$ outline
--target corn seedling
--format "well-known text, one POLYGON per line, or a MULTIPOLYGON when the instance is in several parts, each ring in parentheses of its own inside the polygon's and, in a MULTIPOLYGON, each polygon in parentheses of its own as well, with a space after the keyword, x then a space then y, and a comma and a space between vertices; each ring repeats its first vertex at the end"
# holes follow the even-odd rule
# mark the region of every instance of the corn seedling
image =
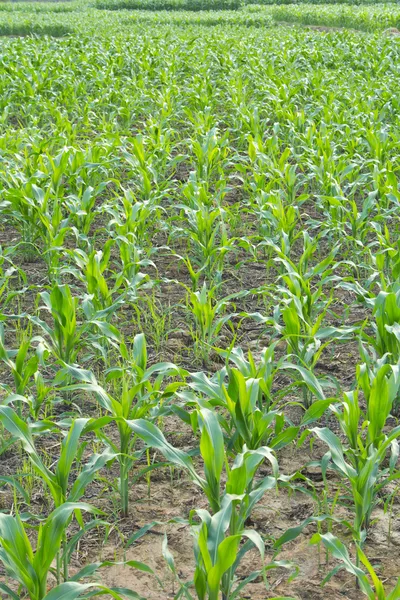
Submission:
POLYGON ((127 362, 125 367, 110 368, 106 373, 106 381, 114 383, 115 393, 111 395, 99 385, 91 372, 75 368, 70 368, 69 372, 82 383, 66 386, 67 390, 84 390, 94 393, 100 405, 106 412, 105 424, 115 419, 118 428, 119 440, 117 445, 104 430, 96 426, 97 433, 118 459, 120 467, 119 489, 121 498, 121 511, 124 517, 128 515, 129 493, 129 473, 135 459, 134 448, 136 440, 128 423, 129 420, 147 418, 151 415, 152 409, 156 409, 163 398, 168 398, 181 383, 171 383, 162 389, 163 380, 167 377, 176 375, 182 372, 173 363, 159 363, 147 368, 147 358, 146 341, 143 334, 138 334, 134 339, 131 354, 125 344, 121 344, 120 348, 121 356, 127 362))

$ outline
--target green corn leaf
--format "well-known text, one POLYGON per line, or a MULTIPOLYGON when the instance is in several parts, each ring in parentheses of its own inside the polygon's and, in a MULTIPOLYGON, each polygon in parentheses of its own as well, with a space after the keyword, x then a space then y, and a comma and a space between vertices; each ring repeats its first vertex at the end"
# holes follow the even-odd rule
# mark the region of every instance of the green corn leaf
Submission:
POLYGON ((215 507, 219 507, 219 484, 224 462, 225 453, 223 435, 216 414, 210 410, 204 408, 200 410, 202 429, 200 444, 200 451, 204 462, 206 477, 208 483, 215 507))
POLYGON ((77 502, 84 493, 87 486, 95 477, 98 471, 103 468, 116 458, 118 455, 109 448, 107 448, 100 454, 93 454, 90 458, 75 481, 68 496, 67 500, 70 502, 77 502))
POLYGON ((142 562, 131 560, 121 562, 107 561, 98 562, 87 565, 72 577, 71 576, 70 581, 78 581, 90 577, 100 569, 105 567, 112 566, 125 566, 133 568, 145 573, 154 574, 153 570, 147 565, 142 562))
POLYGON ((188 471, 194 481, 203 487, 205 482, 197 474, 194 468, 193 463, 189 455, 179 449, 174 448, 165 438, 161 431, 152 423, 143 419, 135 419, 137 420, 126 421, 127 425, 134 431, 134 433, 144 440, 147 445, 159 449, 168 461, 188 471))
POLYGON ((307 369, 298 365, 286 362, 282 362, 282 369, 295 370, 300 374, 302 379, 311 392, 315 395, 318 400, 325 400, 325 396, 321 386, 319 382, 313 373, 307 369))
POLYGON ((319 419, 323 415, 334 400, 332 399, 327 399, 325 400, 319 400, 313 403, 305 413, 302 418, 301 425, 304 426, 308 425, 313 422, 319 419))
POLYGON ((96 514, 100 514, 100 511, 85 503, 71 503, 67 502, 55 509, 49 516, 39 532, 37 548, 33 562, 34 568, 40 579, 47 576, 48 571, 53 560, 60 547, 64 532, 72 514, 76 511, 84 511, 96 514))
POLYGON ((354 468, 347 464, 344 458, 343 448, 339 438, 328 428, 318 428, 318 427, 311 430, 323 441, 327 444, 330 450, 332 457, 332 459, 336 465, 349 479, 353 479, 357 477, 357 474, 354 468))
POLYGON ((55 475, 58 483, 65 494, 67 489, 71 467, 76 457, 78 448, 80 443, 80 437, 88 421, 88 419, 81 418, 74 420, 67 434, 62 443, 61 451, 56 470, 55 475))
POLYGON ((218 559, 217 555, 219 546, 225 537, 225 532, 227 531, 232 513, 232 500, 229 496, 225 496, 220 510, 212 516, 207 526, 208 532, 207 545, 209 549, 213 566, 215 565, 218 559))
POLYGON ((368 596, 372 600, 375 596, 367 577, 363 571, 352 563, 346 547, 340 540, 330 533, 322 535, 320 534, 315 534, 311 540, 312 545, 322 541, 325 547, 331 552, 334 557, 342 562, 346 570, 356 576, 360 584, 361 588, 368 596))
POLYGON ((241 535, 237 533, 237 535, 228 536, 219 544, 217 552, 217 558, 214 565, 208 573, 207 578, 209 593, 209 600, 217 600, 219 595, 220 584, 223 574, 234 564, 239 546, 241 535))
POLYGON ((20 440, 24 449, 29 456, 35 469, 46 482, 55 498, 60 498, 62 491, 55 476, 42 462, 36 450, 28 425, 18 417, 14 411, 9 406, 0 406, 0 421, 9 432, 16 438, 20 440))
POLYGON ((19 596, 14 592, 7 586, 4 584, 0 583, 0 590, 2 590, 7 595, 14 600, 20 600, 20 596, 19 596))
POLYGON ((80 597, 83 598, 88 598, 94 596, 110 594, 115 600, 122 600, 122 598, 130 598, 136 600, 146 600, 135 592, 124 588, 108 588, 99 584, 90 583, 88 584, 84 584, 73 582, 66 582, 55 587, 45 596, 43 600, 74 600, 80 597), (88 592, 91 588, 95 588, 92 592, 88 592))
POLYGON ((398 600, 398 599, 400 596, 400 578, 399 578, 395 587, 388 595, 387 598, 387 600, 398 600))
POLYGON ((141 369, 144 373, 147 363, 147 353, 145 335, 142 333, 135 336, 133 344, 133 354, 135 362, 141 369))

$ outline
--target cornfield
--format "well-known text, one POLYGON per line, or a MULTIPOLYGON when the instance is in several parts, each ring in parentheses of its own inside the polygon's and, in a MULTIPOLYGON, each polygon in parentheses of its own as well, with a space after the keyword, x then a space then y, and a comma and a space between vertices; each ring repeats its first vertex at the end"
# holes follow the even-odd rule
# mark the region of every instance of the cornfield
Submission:
POLYGON ((72 0, 68 2, 3 2, 0 6, 0 296, 0 597, 15 600, 73 600, 77 598, 223 600, 400 599, 400 461, 400 197, 399 8, 396 3, 249 3, 236 0, 72 0))

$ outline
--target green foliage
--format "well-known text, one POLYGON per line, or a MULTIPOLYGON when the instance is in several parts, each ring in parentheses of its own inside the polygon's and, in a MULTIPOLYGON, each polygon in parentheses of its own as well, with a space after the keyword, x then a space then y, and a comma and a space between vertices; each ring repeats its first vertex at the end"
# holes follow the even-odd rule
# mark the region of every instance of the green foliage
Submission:
POLYGON ((212 10, 232 10, 239 9, 241 5, 241 0, 143 0, 96 0, 96 6, 101 9, 112 10, 119 10, 123 9, 136 10, 148 10, 155 11, 164 10, 168 11, 179 10, 195 11, 212 10))
MULTIPOLYGON (((3 60, 0 82, 0 301, 0 484, 1 488, 0 559, 7 570, 0 585, 1 593, 12 598, 140 597, 134 591, 89 583, 100 567, 134 567, 152 577, 153 571, 135 559, 120 563, 100 560, 75 571, 80 539, 90 531, 98 554, 123 551, 156 526, 164 531, 166 524, 146 519, 150 511, 172 514, 168 523, 180 523, 178 545, 186 533, 193 537, 195 561, 184 579, 165 538, 161 550, 176 583, 175 597, 236 600, 247 595, 246 584, 267 585, 269 569, 293 567, 276 555, 285 542, 293 542, 311 524, 318 535, 312 539, 342 563, 367 597, 395 598, 400 585, 389 584, 369 558, 368 536, 381 516, 378 506, 395 513, 399 474, 399 374, 400 204, 398 152, 398 70, 400 47, 390 30, 400 22, 399 5, 362 2, 253 4, 236 0, 97 0, 74 0, 69 3, 0 3, 3 60), (297 515, 299 497, 307 497, 310 515, 274 538, 287 504, 297 515), (186 490, 181 511, 168 504, 171 496, 158 491, 168 487, 166 473, 175 492, 186 490), (352 538, 349 553, 336 537, 345 527, 352 538), (90 515, 86 499, 106 508, 107 515, 90 515), (264 528, 260 520, 278 508, 281 514, 264 528), (133 500, 142 504, 132 520, 133 500)), ((326 581, 340 569, 336 562, 326 581)), ((381 572, 387 577, 384 553, 381 572)), ((391 544, 392 514, 387 539, 391 544)))
POLYGON ((121 511, 124 516, 128 515, 129 495, 129 473, 135 458, 134 454, 135 438, 132 434, 132 430, 129 424, 129 420, 149 417, 152 410, 156 408, 163 399, 169 397, 177 387, 173 382, 162 389, 163 380, 168 377, 185 373, 171 363, 159 363, 147 368, 147 358, 146 341, 143 334, 139 334, 134 338, 131 354, 125 344, 120 345, 121 358, 125 361, 125 366, 109 369, 106 374, 106 379, 114 384, 115 394, 111 395, 99 385, 92 372, 72 367, 68 370, 71 375, 82 383, 69 385, 65 388, 71 391, 80 390, 94 393, 100 405, 110 416, 88 425, 90 429, 95 430, 100 438, 106 443, 109 449, 104 453, 109 455, 109 460, 117 456, 120 466, 119 490, 121 497, 121 511), (103 429, 112 419, 116 420, 119 437, 118 443, 103 429))
MULTIPOLYGON (((33 549, 22 522, 18 514, 14 517, 10 515, 0 514, 0 559, 9 575, 20 584, 22 590, 28 594, 30 600, 42 600, 47 597, 47 581, 51 568, 52 562, 60 548, 67 523, 75 511, 83 511, 96 512, 91 506, 83 503, 65 503, 54 510, 48 517, 45 522, 39 525, 37 547, 33 549)), ((13 593, 11 597, 17 597, 13 593)))
POLYGON ((280 22, 296 23, 311 26, 321 25, 328 27, 350 28, 365 31, 383 30, 392 27, 398 28, 399 20, 399 10, 397 6, 398 2, 387 5, 376 3, 370 0, 354 2, 347 1, 339 2, 313 2, 295 5, 289 2, 290 6, 273 6, 271 12, 275 21, 280 22), (322 4, 317 8, 315 4, 322 4))
POLYGON ((329 453, 325 458, 326 465, 332 461, 332 465, 347 481, 351 488, 355 511, 354 534, 357 542, 363 542, 369 528, 372 512, 377 503, 379 494, 383 488, 398 477, 397 464, 399 447, 397 439, 400 435, 400 427, 395 427, 385 433, 384 429, 400 385, 398 367, 392 368, 385 364, 373 378, 371 383, 368 379, 368 375, 359 373, 359 381, 366 393, 367 409, 365 417, 362 413, 357 391, 346 393, 341 405, 336 405, 332 408, 346 437, 347 446, 342 444, 338 436, 327 428, 313 428, 315 435, 328 445, 329 453), (364 427, 367 431, 366 438, 361 435, 364 427), (389 463, 386 467, 386 461, 389 453, 389 463))
MULTIPOLYGON (((322 535, 318 534, 314 535, 311 541, 314 544, 322 542, 327 549, 331 552, 334 557, 343 563, 343 567, 349 572, 355 575, 362 591, 370 600, 396 600, 400 591, 400 579, 395 587, 390 593, 386 593, 382 583, 368 559, 362 550, 358 546, 356 551, 358 560, 366 568, 367 574, 362 570, 359 566, 354 565, 345 546, 339 539, 335 538, 331 533, 322 535), (372 586, 366 574, 370 576, 374 585, 372 586)), ((333 571, 338 572, 337 568, 333 571)))

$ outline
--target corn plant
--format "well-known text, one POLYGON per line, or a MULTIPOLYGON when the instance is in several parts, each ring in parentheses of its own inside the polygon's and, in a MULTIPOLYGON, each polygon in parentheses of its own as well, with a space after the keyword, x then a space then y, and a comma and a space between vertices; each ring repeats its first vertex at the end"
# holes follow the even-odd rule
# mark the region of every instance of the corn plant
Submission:
POLYGON ((189 386, 196 394, 185 390, 177 392, 177 396, 183 400, 184 408, 175 403, 173 410, 177 415, 189 424, 191 420, 184 409, 195 406, 212 408, 218 407, 224 409, 218 417, 224 432, 227 450, 239 452, 245 444, 248 449, 256 449, 264 445, 277 450, 291 443, 297 436, 299 428, 290 424, 287 428, 284 410, 278 410, 278 405, 294 385, 304 385, 318 400, 318 406, 328 406, 331 402, 325 399, 325 395, 317 378, 304 368, 283 360, 275 360, 274 355, 276 342, 268 348, 263 350, 260 361, 257 361, 249 350, 247 360, 241 348, 234 348, 228 351, 219 350, 219 353, 227 358, 227 366, 209 379, 203 372, 191 374, 189 386), (281 372, 292 378, 295 374, 295 381, 275 394, 272 390, 274 380, 281 372), (236 368, 229 367, 229 360, 235 364, 236 368))
POLYGON ((163 210, 158 204, 150 200, 143 201, 139 201, 135 196, 131 190, 124 190, 124 194, 121 208, 112 206, 107 210, 113 218, 109 223, 109 227, 117 244, 119 251, 123 274, 128 286, 138 285, 140 278, 144 276, 140 273, 140 269, 144 266, 155 266, 149 257, 152 253, 151 244, 149 248, 148 232, 150 224, 156 221, 156 217, 163 210))
POLYGON ((395 586, 390 592, 386 592, 383 583, 378 577, 373 567, 365 554, 360 547, 356 547, 357 557, 357 566, 352 561, 346 547, 341 541, 330 533, 322 535, 316 533, 311 540, 311 544, 318 544, 322 542, 333 557, 341 561, 343 564, 336 568, 325 578, 325 582, 327 581, 342 568, 355 576, 363 594, 367 596, 369 600, 395 600, 399 597, 400 591, 400 578, 395 586), (361 563, 365 568, 367 573, 360 568, 361 563), (368 576, 369 575, 372 581, 372 586, 368 576))
MULTIPOLYGON (((111 589, 96 583, 87 584, 81 584, 76 581, 81 577, 74 577, 74 581, 59 584, 48 593, 48 579, 53 570, 52 563, 60 548, 67 527, 74 513, 78 516, 83 511, 96 514, 100 512, 86 503, 68 502, 56 508, 38 527, 37 542, 34 549, 26 532, 25 527, 18 513, 14 516, 0 513, 0 560, 5 568, 7 573, 19 586, 19 594, 14 593, 7 585, 0 583, 0 589, 14 600, 20 599, 21 592, 31 600, 55 600, 61 598, 68 598, 72 600, 81 596, 91 588, 97 588, 93 593, 89 592, 85 597, 96 595, 109 594, 114 598, 119 599, 123 597, 140 599, 135 592, 122 588, 111 589)), ((130 565, 147 572, 153 572, 146 565, 132 560, 130 565)), ((82 575, 89 572, 94 573, 101 565, 95 564, 87 567, 82 575)))
POLYGON ((297 228, 299 221, 298 210, 296 206, 290 205, 286 206, 279 193, 273 189, 270 193, 261 191, 258 195, 255 201, 256 208, 254 210, 260 221, 260 238, 263 239, 267 238, 272 239, 277 243, 284 241, 284 249, 288 252, 299 235, 297 228))
POLYGON ((79 343, 83 329, 77 325, 76 311, 78 302, 78 298, 73 298, 68 286, 64 285, 60 286, 54 286, 51 292, 43 292, 40 297, 44 302, 44 307, 51 315, 53 319, 53 328, 37 317, 32 317, 32 321, 43 329, 47 334, 50 341, 50 346, 56 357, 67 363, 74 363, 79 351, 79 343))
POLYGON ((369 236, 373 230, 371 223, 372 218, 377 206, 376 192, 370 192, 364 200, 360 212, 355 199, 344 197, 343 193, 338 184, 336 196, 322 196, 320 200, 323 207, 323 212, 326 219, 324 226, 326 230, 326 235, 328 239, 337 239, 344 235, 348 238, 345 244, 350 252, 353 253, 354 246, 354 242, 361 246, 367 242, 369 236))
MULTIPOLYGON (((53 561, 60 549, 66 528, 73 514, 79 511, 96 512, 89 504, 68 502, 57 507, 39 527, 36 549, 33 549, 19 515, 14 516, 4 514, 0 514, 0 559, 9 575, 19 583, 21 591, 28 593, 29 600, 41 600, 46 597, 47 591, 48 579, 53 561)), ((4 592, 9 593, 9 588, 1 586, 4 592)), ((15 594, 11 593, 11 597, 19 597, 15 594)))
POLYGON ((96 217, 99 211, 95 209, 95 204, 98 197, 104 190, 107 186, 107 182, 102 182, 95 188, 88 186, 84 189, 80 195, 72 194, 66 198, 65 205, 68 210, 70 215, 69 222, 71 226, 76 231, 76 236, 81 243, 87 243, 87 238, 96 217))
POLYGON ((106 381, 114 383, 114 394, 109 393, 100 386, 92 373, 81 369, 73 368, 68 370, 80 383, 69 385, 64 389, 73 390, 86 390, 94 393, 100 405, 109 417, 104 423, 114 419, 118 428, 119 440, 116 444, 103 428, 96 427, 98 435, 107 445, 111 452, 115 453, 120 466, 119 490, 121 499, 121 511, 123 516, 128 516, 129 498, 129 473, 135 459, 134 450, 136 440, 128 424, 128 420, 145 418, 150 416, 152 410, 156 409, 162 400, 169 397, 180 383, 176 384, 171 383, 162 390, 162 384, 165 378, 182 373, 173 363, 158 363, 148 368, 147 363, 146 341, 143 334, 138 334, 134 339, 131 354, 125 344, 121 344, 120 349, 121 355, 125 362, 125 366, 108 369, 106 373, 106 381))
POLYGON ((193 414, 194 426, 200 425, 200 452, 204 465, 205 479, 197 473, 190 455, 172 446, 165 438, 161 431, 152 423, 143 419, 138 419, 127 422, 128 426, 151 447, 158 449, 165 457, 169 461, 187 471, 193 482, 201 488, 206 496, 213 512, 219 512, 224 493, 221 487, 221 477, 224 465, 227 471, 228 479, 225 493, 249 494, 247 500, 242 502, 242 515, 238 522, 244 523, 248 515, 248 509, 255 497, 260 499, 258 494, 275 486, 278 475, 278 464, 272 451, 266 447, 261 447, 256 450, 248 450, 245 446, 242 454, 238 456, 235 464, 231 470, 227 463, 222 430, 215 415, 209 408, 204 408, 193 414), (258 467, 265 458, 271 463, 274 476, 265 478, 253 489, 253 478, 258 467))
POLYGON ((258 380, 250 378, 246 379, 239 370, 230 368, 228 386, 224 388, 225 401, 235 430, 235 434, 229 443, 238 450, 242 448, 244 444, 250 449, 255 449, 264 445, 278 449, 290 443, 297 436, 298 428, 293 426, 284 429, 284 416, 273 410, 265 411, 260 399, 262 389, 258 380))
MULTIPOLYGON (((32 379, 36 380, 38 376, 39 357, 36 353, 31 356, 28 355, 31 346, 31 342, 29 334, 24 334, 18 350, 7 350, 5 346, 4 327, 0 323, 0 358, 10 370, 12 374, 14 382, 14 391, 17 396, 24 396, 32 385, 32 379), (15 357, 15 361, 11 359, 15 357)), ((7 391, 12 394, 12 390, 8 388, 7 391)))
MULTIPOLYGON (((76 419, 71 425, 61 444, 60 456, 55 470, 50 470, 43 461, 35 445, 31 427, 27 424, 8 406, 0 406, 0 421, 11 434, 14 440, 18 440, 27 454, 32 464, 34 470, 48 489, 56 507, 60 507, 67 502, 76 502, 82 497, 86 488, 96 475, 99 470, 115 459, 115 455, 108 447, 100 454, 93 454, 76 478, 71 488, 69 488, 70 474, 74 464, 80 456, 81 448, 81 435, 97 426, 90 424, 90 419, 76 419)), ((62 567, 64 579, 68 579, 68 563, 64 562, 61 566, 61 557, 58 557, 58 579, 59 581, 62 567)), ((64 558, 66 559, 66 538, 63 539, 64 558)))
POLYGON ((187 309, 194 317, 195 328, 192 334, 197 346, 198 351, 204 362, 207 362, 210 347, 216 344, 219 334, 224 325, 230 321, 232 314, 223 314, 229 303, 229 298, 224 298, 220 300, 216 300, 216 286, 208 289, 205 282, 200 290, 195 292, 188 290, 187 305, 187 309))
POLYGON ((400 477, 397 469, 398 449, 397 439, 400 435, 400 427, 395 427, 386 434, 383 430, 390 412, 400 384, 398 368, 392 366, 392 374, 388 377, 390 365, 384 365, 371 383, 362 378, 361 385, 367 390, 366 437, 362 437, 361 421, 362 415, 357 390, 345 394, 341 404, 331 407, 346 438, 347 447, 343 445, 338 436, 327 428, 316 428, 312 430, 316 436, 328 445, 329 451, 326 459, 350 486, 355 515, 353 526, 353 533, 358 544, 362 544, 367 534, 373 510, 379 499, 379 495, 390 482, 400 477), (390 456, 388 466, 384 465, 389 452, 390 456))
POLYGON ((222 593, 222 600, 233 600, 240 597, 242 591, 248 583, 261 576, 265 577, 267 572, 274 568, 291 568, 290 563, 283 561, 275 561, 263 566, 259 569, 251 572, 246 578, 238 583, 235 574, 246 552, 253 547, 259 551, 262 563, 264 560, 264 543, 260 535, 254 529, 243 529, 231 534, 229 527, 234 509, 234 501, 226 495, 220 511, 212 516, 206 510, 196 510, 197 515, 200 519, 200 525, 192 525, 195 541, 194 554, 195 552, 196 567, 194 575, 194 585, 198 600, 217 600, 222 593), (242 541, 246 542, 241 546, 242 541))
MULTIPOLYGON (((120 335, 114 326, 102 319, 107 316, 109 311, 101 312, 94 311, 92 305, 84 301, 82 308, 86 312, 88 320, 78 323, 77 316, 78 298, 72 296, 70 288, 66 285, 54 285, 50 293, 46 291, 41 293, 40 297, 44 302, 43 309, 51 314, 53 321, 53 327, 37 316, 31 316, 30 320, 41 328, 46 335, 44 339, 40 337, 35 338, 51 351, 57 359, 63 363, 70 364, 75 363, 81 348, 84 334, 93 328, 112 343, 119 341, 120 335), (96 320, 96 316, 101 318, 96 320)), ((115 305, 108 308, 112 311, 115 305)))
POLYGON ((209 183, 213 177, 222 172, 221 164, 228 160, 229 149, 228 138, 227 134, 220 136, 217 127, 206 132, 198 134, 196 139, 192 141, 193 152, 196 158, 195 165, 196 173, 198 181, 203 181, 209 183))
MULTIPOLYGON (((160 164, 159 157, 155 151, 146 145, 147 140, 142 134, 128 140, 131 144, 123 146, 122 153, 125 159, 131 168, 136 180, 136 189, 134 190, 139 199, 144 201, 157 202, 162 192, 163 186, 159 180, 159 173, 157 168, 160 164)), ((165 155, 161 162, 165 164, 165 155)))
MULTIPOLYGON (((198 599, 217 599, 222 592, 222 598, 230 599, 237 598, 245 585, 269 569, 281 566, 287 567, 290 563, 272 563, 251 574, 236 586, 235 573, 244 555, 255 546, 264 558, 264 542, 257 532, 244 528, 254 508, 267 491, 276 487, 278 476, 278 465, 274 456, 269 448, 261 447, 256 450, 248 450, 245 445, 242 452, 237 455, 231 467, 229 468, 224 448, 223 434, 215 414, 207 408, 199 409, 195 419, 200 426, 200 453, 204 463, 205 479, 198 474, 189 455, 169 444, 159 429, 148 421, 141 419, 128 422, 133 431, 149 445, 161 451, 167 460, 187 471, 190 477, 203 491, 208 499, 212 514, 204 510, 195 511, 202 522, 194 527, 196 568, 194 578, 194 584, 198 599), (273 475, 265 477, 256 483, 255 478, 257 470, 266 458, 271 464, 273 475), (221 479, 224 463, 226 471, 227 480, 223 489, 221 479), (245 544, 239 550, 239 543, 247 537, 245 544)), ((189 597, 186 585, 181 587, 181 596, 189 597)))
POLYGON ((105 276, 105 272, 111 271, 111 251, 115 240, 109 239, 104 245, 102 250, 92 250, 88 253, 78 248, 68 252, 75 263, 77 267, 68 267, 63 269, 62 272, 71 272, 76 278, 84 283, 86 287, 87 293, 93 307, 91 312, 106 311, 111 311, 115 303, 114 295, 121 290, 124 282, 124 273, 120 273, 112 274, 111 277, 105 276), (115 280, 112 286, 109 285, 112 276, 115 280))
POLYGON ((372 324, 375 331, 375 337, 368 335, 364 332, 364 337, 374 348, 381 357, 388 353, 392 362, 395 363, 400 360, 400 289, 397 293, 381 291, 374 301, 373 314, 374 320, 372 324))
MULTIPOLYGON (((225 384, 223 379, 224 373, 218 374, 219 381, 209 379, 202 373, 193 374, 190 387, 200 393, 200 397, 184 391, 177 395, 184 400, 185 407, 197 406, 210 408, 221 407, 227 411, 227 416, 223 414, 218 418, 224 432, 228 451, 240 452, 244 446, 251 450, 255 450, 260 447, 266 445, 277 450, 292 442, 298 434, 298 427, 290 426, 285 429, 285 419, 283 413, 269 406, 268 401, 264 404, 265 387, 263 385, 264 381, 260 378, 245 377, 239 369, 229 368, 228 373, 228 380, 225 384)), ((173 411, 190 424, 190 418, 176 405, 173 411)), ((271 396, 267 399, 271 401, 271 396)))
POLYGON ((202 271, 209 281, 219 282, 222 276, 224 263, 224 257, 231 248, 231 243, 228 238, 227 228, 225 223, 226 217, 226 210, 220 207, 210 206, 206 204, 199 204, 194 207, 183 205, 176 206, 181 209, 185 216, 182 226, 174 230, 173 235, 175 238, 180 237, 184 237, 188 242, 192 257, 192 261, 196 263, 198 269, 202 271))
POLYGON ((39 181, 31 180, 21 185, 21 187, 8 190, 6 197, 9 204, 9 210, 20 227, 23 242, 27 247, 28 254, 31 258, 34 253, 39 251, 38 244, 41 240, 45 246, 43 255, 46 261, 50 278, 57 276, 59 265, 60 252, 67 234, 70 230, 68 219, 64 219, 60 198, 53 191, 52 187, 44 189, 38 185, 39 181))

